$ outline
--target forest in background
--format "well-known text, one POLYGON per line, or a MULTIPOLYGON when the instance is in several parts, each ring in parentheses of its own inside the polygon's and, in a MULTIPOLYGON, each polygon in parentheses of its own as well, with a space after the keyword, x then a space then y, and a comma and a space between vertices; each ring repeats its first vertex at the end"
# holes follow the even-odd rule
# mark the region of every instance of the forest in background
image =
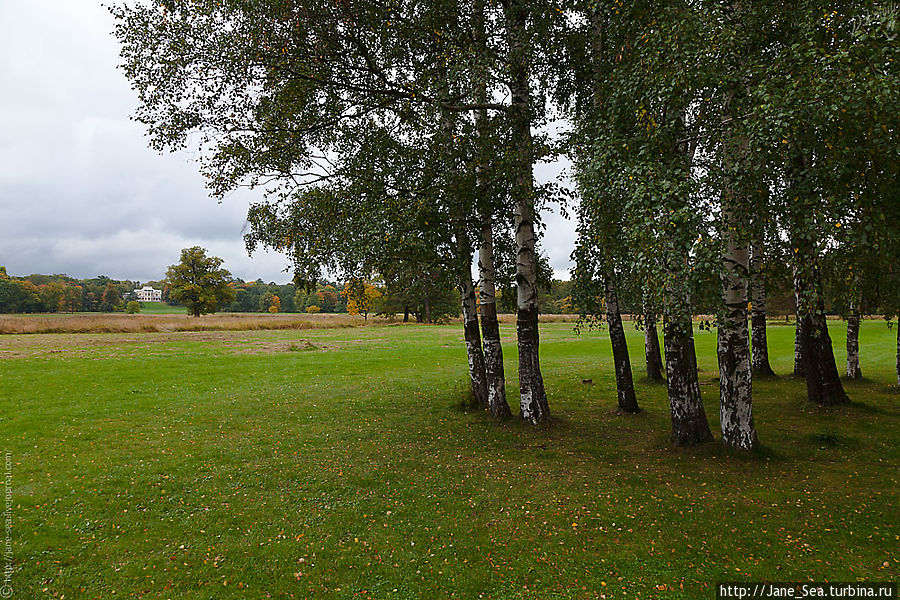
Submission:
MULTIPOLYGON (((124 312, 135 291, 143 286, 150 286, 163 291, 163 302, 177 307, 168 297, 168 286, 164 280, 139 281, 113 279, 104 275, 81 279, 62 274, 34 274, 18 277, 8 275, 5 267, 0 266, 0 314, 31 313, 124 312)), ((320 278, 312 289, 292 283, 280 284, 260 280, 250 281, 234 278, 230 284, 235 290, 235 300, 221 307, 222 312, 321 313, 348 313, 346 284, 320 278)), ((389 315, 404 314, 407 319, 422 322, 436 322, 459 315, 459 292, 453 287, 428 286, 381 281, 368 283, 378 294, 369 310, 370 314, 389 315)), ((574 314, 577 310, 572 300, 572 282, 546 279, 540 308, 544 314, 574 314)), ((500 292, 500 305, 507 312, 515 312, 515 288, 500 292)))

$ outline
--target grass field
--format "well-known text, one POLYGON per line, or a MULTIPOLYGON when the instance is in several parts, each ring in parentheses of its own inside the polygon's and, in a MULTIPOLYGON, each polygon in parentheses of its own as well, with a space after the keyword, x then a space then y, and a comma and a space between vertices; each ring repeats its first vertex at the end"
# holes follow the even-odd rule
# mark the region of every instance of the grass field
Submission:
MULTIPOLYGON (((539 431, 514 421, 500 425, 459 407, 465 388, 465 352, 459 325, 139 333, 0 335, 0 438, 12 461, 13 598, 429 598, 714 598, 714 581, 775 580, 897 580, 900 569, 898 495, 900 400, 893 373, 895 334, 878 321, 867 321, 861 334, 863 381, 846 383, 853 404, 828 410, 806 404, 803 383, 784 376, 755 385, 756 423, 764 449, 748 457, 729 454, 718 444, 687 450, 671 450, 665 387, 638 380, 639 416, 617 415, 609 344, 605 332, 573 333, 571 323, 542 324, 542 363, 555 423, 539 431)), ((700 375, 710 423, 718 434, 714 332, 697 332, 700 375)), ((792 361, 793 328, 773 325, 769 330, 774 369, 788 374, 792 361)), ((510 403, 516 401, 514 326, 503 325, 510 403)), ((642 372, 642 334, 628 328, 635 371, 642 372)), ((838 362, 843 361, 844 324, 831 321, 838 362)))
POLYGON ((186 308, 182 306, 172 306, 163 302, 141 302, 141 314, 186 314, 186 308))
POLYGON ((139 314, 82 312, 74 313, 0 315, 0 334, 129 333, 177 332, 192 331, 234 331, 268 329, 305 329, 360 326, 366 323, 362 317, 339 314, 315 314, 311 315, 296 313, 270 314, 264 313, 222 313, 197 317, 189 316, 182 311, 178 313, 139 314))
MULTIPOLYGON (((194 317, 186 314, 183 308, 162 305, 154 311, 137 314, 84 312, 70 313, 0 314, 0 334, 85 333, 136 333, 202 331, 224 331, 331 328, 370 325, 400 325, 400 316, 390 318, 371 316, 367 319, 345 313, 318 313, 314 314, 298 313, 222 313, 194 317)), ((576 322, 577 315, 541 315, 541 322, 576 322)), ((515 315, 499 315, 501 322, 515 324, 515 315)))

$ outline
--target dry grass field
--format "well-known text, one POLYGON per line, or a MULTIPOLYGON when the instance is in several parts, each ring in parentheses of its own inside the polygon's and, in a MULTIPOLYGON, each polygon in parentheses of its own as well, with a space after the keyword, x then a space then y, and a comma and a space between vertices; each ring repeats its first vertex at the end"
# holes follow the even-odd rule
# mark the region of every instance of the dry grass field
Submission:
MULTIPOLYGON (((28 314, 0 315, 0 334, 94 333, 154 333, 204 331, 291 330, 354 327, 366 324, 397 324, 403 322, 398 318, 392 319, 372 316, 366 321, 363 317, 344 314, 324 314, 284 313, 278 314, 256 313, 225 313, 195 317, 183 314, 69 313, 52 314, 28 314)), ((541 315, 541 322, 573 322, 577 320, 577 315, 541 315)), ((513 325, 516 320, 516 315, 500 315, 500 322, 513 325)))
POLYGON ((169 314, 75 313, 67 314, 11 315, 0 316, 0 334, 71 333, 120 333, 200 331, 229 331, 250 330, 309 329, 351 327, 364 324, 363 318, 342 314, 303 314, 227 313, 194 317, 187 315, 169 314))

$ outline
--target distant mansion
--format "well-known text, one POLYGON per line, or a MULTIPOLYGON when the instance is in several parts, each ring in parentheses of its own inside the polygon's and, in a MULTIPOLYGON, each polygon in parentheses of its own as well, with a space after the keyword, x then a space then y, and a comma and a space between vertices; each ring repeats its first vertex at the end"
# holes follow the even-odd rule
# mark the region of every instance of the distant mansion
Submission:
POLYGON ((134 292, 137 300, 144 302, 162 302, 162 291, 145 285, 144 287, 134 292))

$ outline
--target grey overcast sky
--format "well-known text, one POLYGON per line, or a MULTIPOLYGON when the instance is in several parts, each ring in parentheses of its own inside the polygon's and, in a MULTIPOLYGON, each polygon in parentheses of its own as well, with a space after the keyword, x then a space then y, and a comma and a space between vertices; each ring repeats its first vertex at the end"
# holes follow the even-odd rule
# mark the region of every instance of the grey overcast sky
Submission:
MULTIPOLYGON (((177 261, 181 248, 200 244, 225 260, 225 265, 236 277, 281 282, 290 281, 286 259, 277 254, 256 253, 250 258, 243 247, 242 234, 248 204, 255 199, 255 192, 237 192, 219 203, 209 197, 191 153, 160 155, 147 147, 142 126, 128 120, 137 101, 118 65, 118 46, 111 34, 112 20, 98 0, 0 0, 0 263, 13 275, 66 273, 79 278, 103 274, 115 278, 144 281, 162 278, 166 266, 177 261)), ((547 227, 542 244, 559 278, 568 278, 569 256, 574 243, 574 224, 551 211, 543 215, 547 227)), ((554 177, 561 165, 539 167, 538 178, 554 177)))

